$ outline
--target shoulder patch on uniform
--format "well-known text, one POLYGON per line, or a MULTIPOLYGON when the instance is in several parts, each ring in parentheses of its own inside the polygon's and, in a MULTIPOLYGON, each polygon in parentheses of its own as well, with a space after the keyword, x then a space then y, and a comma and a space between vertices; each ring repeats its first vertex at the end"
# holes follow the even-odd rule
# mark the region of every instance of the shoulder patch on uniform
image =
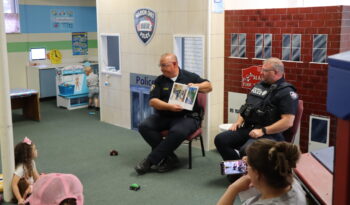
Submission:
POLYGON ((290 91, 290 95, 293 100, 297 99, 298 98, 298 94, 296 92, 292 91, 290 91))
POLYGON ((153 91, 154 87, 155 89, 155 84, 152 84, 151 89, 150 87, 150 91, 153 91))

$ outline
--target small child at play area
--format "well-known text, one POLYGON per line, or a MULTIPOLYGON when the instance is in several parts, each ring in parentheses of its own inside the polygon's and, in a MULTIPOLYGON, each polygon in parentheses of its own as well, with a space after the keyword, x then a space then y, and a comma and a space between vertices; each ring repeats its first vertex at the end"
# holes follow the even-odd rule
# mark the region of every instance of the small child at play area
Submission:
POLYGON ((98 75, 96 75, 90 65, 90 63, 86 62, 88 63, 84 63, 84 70, 87 77, 87 84, 89 91, 88 95, 89 99, 89 102, 88 109, 93 109, 95 106, 96 111, 99 111, 99 80, 98 75))

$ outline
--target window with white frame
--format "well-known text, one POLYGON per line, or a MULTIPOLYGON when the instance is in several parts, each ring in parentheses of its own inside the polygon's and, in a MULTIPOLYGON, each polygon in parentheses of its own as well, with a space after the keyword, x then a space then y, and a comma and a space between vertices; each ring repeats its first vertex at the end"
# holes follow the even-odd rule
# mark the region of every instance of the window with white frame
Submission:
POLYGON ((300 55, 301 57, 301 34, 283 34, 282 37, 282 60, 295 61, 299 61, 301 60, 300 55))
POLYGON ((20 20, 19 13, 18 0, 3 0, 4 17, 5 25, 5 32, 8 33, 19 33, 20 31, 20 20))
POLYGON ((174 52, 178 59, 179 68, 193 72, 203 77, 204 73, 204 37, 202 36, 175 36, 174 41, 174 52))
POLYGON ((313 37, 313 47, 312 60, 313 62, 322 63, 326 63, 327 51, 327 34, 314 34, 313 37))
POLYGON ((256 34, 255 45, 255 58, 259 58, 264 59, 270 58, 272 55, 272 34, 256 34))
POLYGON ((102 73, 121 74, 120 57, 120 35, 118 34, 101 34, 101 58, 102 62, 100 62, 101 68, 102 73))
POLYGON ((231 51, 230 56, 233 57, 237 57, 242 58, 246 57, 246 34, 244 33, 232 33, 231 36, 231 51))

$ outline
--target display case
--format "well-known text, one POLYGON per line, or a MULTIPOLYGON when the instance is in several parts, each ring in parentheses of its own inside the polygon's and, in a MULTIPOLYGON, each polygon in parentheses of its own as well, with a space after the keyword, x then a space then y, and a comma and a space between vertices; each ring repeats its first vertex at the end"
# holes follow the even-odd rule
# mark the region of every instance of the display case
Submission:
POLYGON ((88 105, 88 89, 86 80, 86 76, 82 65, 71 65, 65 67, 56 69, 56 79, 57 101, 57 107, 63 107, 69 110, 87 107, 88 105))

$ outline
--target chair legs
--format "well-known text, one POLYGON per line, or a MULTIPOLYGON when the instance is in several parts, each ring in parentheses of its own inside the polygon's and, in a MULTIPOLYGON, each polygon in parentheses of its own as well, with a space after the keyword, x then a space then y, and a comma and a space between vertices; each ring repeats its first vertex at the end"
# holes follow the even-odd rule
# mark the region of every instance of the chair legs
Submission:
POLYGON ((204 158, 205 154, 204 148, 202 135, 198 136, 200 137, 201 148, 202 152, 202 155, 204 158))
POLYGON ((189 147, 189 157, 188 155, 189 159, 189 167, 187 168, 192 169, 192 140, 190 140, 188 145, 189 147))
MULTIPOLYGON (((192 169, 192 140, 189 140, 188 146, 189 148, 189 156, 188 154, 189 161, 189 165, 188 169, 192 169)), ((202 135, 199 135, 199 137, 201 145, 202 156, 204 157, 205 155, 203 140, 202 135)))

